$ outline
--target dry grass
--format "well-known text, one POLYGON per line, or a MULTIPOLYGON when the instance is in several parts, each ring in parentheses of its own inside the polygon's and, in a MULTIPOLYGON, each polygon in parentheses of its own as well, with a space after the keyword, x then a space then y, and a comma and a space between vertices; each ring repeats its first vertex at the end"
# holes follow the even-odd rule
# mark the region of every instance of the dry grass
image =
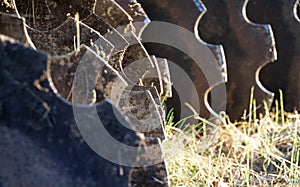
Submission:
POLYGON ((299 165, 300 143, 300 115, 283 113, 281 110, 275 110, 274 113, 269 113, 257 119, 255 112, 250 113, 247 120, 237 123, 232 123, 224 114, 221 118, 221 125, 214 125, 210 123, 204 122, 194 125, 190 125, 184 130, 178 129, 172 121, 172 115, 169 115, 169 121, 166 129, 167 135, 167 139, 163 144, 165 149, 167 166, 169 174, 170 186, 214 186, 300 186, 300 169, 299 165), (202 131, 202 135, 198 137, 199 131, 202 131))

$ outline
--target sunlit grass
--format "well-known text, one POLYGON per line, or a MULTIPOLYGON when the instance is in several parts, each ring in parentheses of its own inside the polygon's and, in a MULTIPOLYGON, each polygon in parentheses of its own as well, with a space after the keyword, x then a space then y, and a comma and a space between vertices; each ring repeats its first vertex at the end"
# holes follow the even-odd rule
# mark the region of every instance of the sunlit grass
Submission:
POLYGON ((293 113, 285 113, 283 109, 283 102, 277 102, 276 109, 272 112, 265 112, 264 116, 260 115, 256 113, 256 103, 254 98, 248 113, 248 118, 243 121, 235 123, 230 122, 229 118, 224 114, 220 114, 221 125, 215 125, 205 120, 195 125, 187 125, 183 130, 177 127, 178 123, 173 122, 172 114, 168 115, 168 123, 166 127, 167 139, 164 143, 166 149, 165 154, 169 176, 170 186, 257 186, 295 186, 300 185, 300 169, 299 165, 300 143, 300 116, 297 112, 293 113), (278 105, 282 106, 279 109, 278 105))

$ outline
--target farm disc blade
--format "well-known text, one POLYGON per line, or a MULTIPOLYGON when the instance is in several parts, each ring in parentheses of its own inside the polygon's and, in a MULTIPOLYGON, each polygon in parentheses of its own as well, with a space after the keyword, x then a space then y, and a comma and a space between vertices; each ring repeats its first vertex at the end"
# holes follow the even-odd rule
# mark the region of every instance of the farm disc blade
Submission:
MULTIPOLYGON (((6 160, 8 164, 1 167, 0 176, 5 181, 2 185, 25 185, 38 186, 42 185, 83 186, 168 186, 166 167, 163 160, 160 142, 165 138, 164 129, 165 113, 161 106, 161 101, 155 85, 161 93, 169 93, 170 78, 167 65, 164 59, 160 60, 149 56, 136 34, 136 29, 131 25, 132 19, 116 2, 109 1, 101 14, 110 13, 115 14, 115 18, 105 16, 99 17, 99 2, 85 2, 92 6, 87 6, 81 1, 65 2, 46 0, 44 1, 18 2, 15 11, 7 11, 12 15, 4 15, 5 21, 0 22, 6 28, 0 31, 1 35, 0 59, 3 82, 0 86, 7 91, 1 95, 1 107, 5 105, 5 115, 0 114, 2 123, 1 130, 9 136, 2 138, 3 142, 13 142, 3 149, 3 155, 11 155, 6 160), (146 66, 137 65, 135 70, 140 73, 134 78, 144 81, 146 86, 136 84, 137 80, 133 81, 124 73, 129 70, 131 63, 142 59, 146 66), (19 42, 27 43, 33 48, 47 53, 48 57, 34 50, 15 43, 15 36, 19 42), (25 177, 15 178, 9 172, 23 176, 24 170, 34 170, 25 177), (15 20, 20 30, 14 32, 8 20, 15 20), (118 14, 125 17, 126 26, 120 25, 118 14), (39 164, 40 172, 35 172, 33 164, 39 164), (103 126, 110 136, 103 136, 103 126), (79 20, 72 18, 77 12, 80 16, 79 20), (21 111, 24 113, 15 118, 11 118, 21 111), (15 150, 19 150, 19 154, 11 156, 15 150), (13 164, 9 158, 17 160, 17 164, 13 164), (98 115, 91 118, 93 111, 98 115), (108 11, 112 6, 114 11, 108 11), (129 150, 123 147, 130 146, 129 150), (139 167, 145 168, 140 171, 139 167), (47 179, 43 180, 47 174, 47 179), (100 119, 101 123, 96 122, 100 119), (25 161, 22 156, 26 157, 25 161)), ((1 5, 1 9, 7 6, 1 5)))
POLYGON ((300 21, 299 17, 300 13, 300 0, 275 0, 277 1, 265 0, 258 1, 256 0, 251 0, 249 4, 247 11, 250 19, 254 20, 259 23, 270 23, 274 31, 274 35, 276 40, 276 46, 278 50, 278 58, 274 63, 270 64, 263 69, 262 68, 261 79, 263 84, 269 89, 276 94, 276 100, 280 99, 279 89, 283 90, 284 101, 286 110, 292 112, 296 109, 300 110, 300 54, 300 21))
MULTIPOLYGON (((223 44, 227 60, 227 70, 228 76, 224 75, 224 81, 228 77, 226 85, 227 91, 226 111, 232 119, 239 119, 243 114, 245 109, 248 109, 250 99, 251 87, 254 86, 255 90, 254 96, 257 100, 257 104, 262 108, 263 100, 266 100, 269 104, 272 100, 273 94, 270 92, 260 83, 259 74, 262 67, 276 59, 275 43, 272 31, 269 25, 260 25, 251 23, 246 17, 244 9, 246 8, 248 1, 243 0, 235 1, 206 0, 200 1, 156 1, 149 1, 143 0, 142 4, 150 19, 160 21, 165 21, 173 23, 195 32, 203 43, 213 51, 220 65, 220 70, 225 63, 222 59, 224 59, 222 51, 219 46, 213 46, 203 42, 223 44), (206 14, 202 15, 204 11, 203 10, 202 2, 207 9, 206 14), (212 40, 212 37, 222 35, 218 40, 212 40), (199 29, 199 34, 196 30, 199 29)), ((208 88, 201 73, 193 68, 188 69, 185 67, 190 66, 189 60, 181 59, 178 63, 187 71, 192 73, 194 85, 196 85, 199 98, 204 103, 203 98, 207 90, 213 90, 213 88, 208 88)), ((158 57, 161 52, 170 60, 177 59, 179 55, 173 52, 166 55, 168 48, 163 51, 162 47, 157 50, 157 46, 146 45, 149 52, 155 53, 158 57)), ((202 110, 201 115, 206 117, 208 113, 202 110)), ((217 114, 216 109, 211 108, 210 112, 217 114)), ((202 104, 200 109, 204 108, 204 104, 202 104)), ((224 104, 220 103, 221 107, 224 104)))
MULTIPOLYGON (((1 162, 0 173, 2 185, 7 186, 18 186, 23 185, 38 186, 42 185, 51 186, 61 185, 66 186, 130 186, 131 181, 139 181, 138 185, 144 185, 143 180, 159 186, 167 186, 166 172, 155 172, 159 170, 166 170, 163 161, 151 161, 147 147, 142 147, 148 143, 139 134, 126 127, 134 127, 127 121, 118 108, 109 101, 105 100, 92 106, 72 104, 53 91, 53 72, 46 71, 48 65, 46 56, 30 48, 26 48, 17 43, 13 43, 13 39, 4 41, 5 35, 1 35, 0 52, 1 90, 6 90, 0 94, 1 112, 1 130, 4 134, 1 138, 1 160, 6 162, 1 162), (96 144, 86 144, 87 140, 82 127, 87 129, 104 128, 115 139, 122 144, 135 147, 137 151, 134 155, 123 150, 119 150, 112 147, 107 147, 107 140, 100 137, 96 144), (94 152, 90 147, 96 145, 107 151, 114 152, 115 156, 122 155, 122 159, 128 158, 132 165, 123 166, 103 158, 94 152), (136 163, 144 163, 154 163, 148 166, 151 170, 135 175, 131 174, 134 167, 140 165, 136 163), (94 126, 94 121, 89 116, 93 108, 97 113, 97 119, 101 121, 98 127, 94 126), (74 117, 74 110, 78 112, 80 116, 74 117), (83 126, 78 126, 77 122, 85 122, 83 126), (153 178, 160 179, 158 183, 153 178)), ((89 132, 90 140, 97 140, 97 135, 99 131, 89 132)), ((159 145, 157 149, 149 149, 156 152, 156 157, 160 158, 159 145)), ((89 51, 96 57, 96 53, 89 51)))

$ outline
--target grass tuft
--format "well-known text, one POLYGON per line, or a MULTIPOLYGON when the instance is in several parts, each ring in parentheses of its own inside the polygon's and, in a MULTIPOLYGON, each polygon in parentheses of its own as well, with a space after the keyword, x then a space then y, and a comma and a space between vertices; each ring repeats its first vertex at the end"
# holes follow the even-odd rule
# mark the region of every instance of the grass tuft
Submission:
MULTIPOLYGON (((256 103, 254 98, 249 108, 250 110, 248 119, 240 122, 232 123, 224 113, 221 118, 222 124, 218 126, 204 120, 198 124, 192 125, 188 125, 189 128, 183 129, 178 128, 182 122, 178 123, 172 122, 172 114, 168 115, 169 119, 166 128, 167 138, 163 144, 168 145, 169 151, 165 151, 165 156, 168 168, 170 186, 183 186, 187 187, 202 186, 220 187, 231 186, 295 186, 300 185, 300 167, 299 163, 300 149, 300 116, 298 113, 290 114, 284 112, 283 107, 283 102, 278 103, 274 113, 267 112, 264 116, 256 114, 256 103), (203 132, 204 136, 199 136, 199 129, 203 132), (280 105, 280 110, 277 106, 280 105), (202 127, 205 123, 205 128, 202 127)), ((201 121, 200 117, 195 116, 201 121)), ((268 110, 267 106, 264 107, 268 110)))

